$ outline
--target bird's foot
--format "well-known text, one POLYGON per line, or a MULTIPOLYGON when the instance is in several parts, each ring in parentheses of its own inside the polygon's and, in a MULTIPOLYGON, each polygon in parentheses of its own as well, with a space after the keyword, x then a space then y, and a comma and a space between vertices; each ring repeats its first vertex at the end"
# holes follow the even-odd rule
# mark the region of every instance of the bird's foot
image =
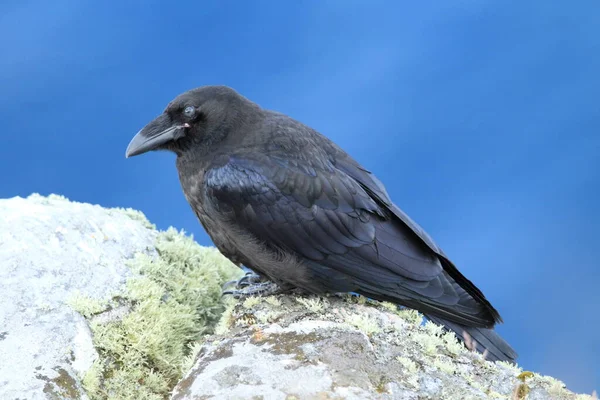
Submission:
POLYGON ((267 296, 279 294, 283 292, 282 288, 274 282, 268 281, 254 283, 250 284, 246 284, 242 287, 237 286, 237 289, 231 289, 223 291, 222 295, 232 295, 234 298, 239 299, 252 296, 267 296))
POLYGON ((229 287, 234 287, 237 289, 241 289, 261 282, 262 277, 254 272, 248 269, 246 273, 243 277, 238 280, 234 280, 224 283, 221 289, 225 290, 229 287))

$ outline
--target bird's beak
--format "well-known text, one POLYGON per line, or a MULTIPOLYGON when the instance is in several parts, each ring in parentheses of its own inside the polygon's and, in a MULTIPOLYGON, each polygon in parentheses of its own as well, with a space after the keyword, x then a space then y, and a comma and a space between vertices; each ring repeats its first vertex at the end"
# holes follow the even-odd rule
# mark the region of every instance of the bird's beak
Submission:
POLYGON ((136 134, 128 145, 126 152, 126 158, 142 154, 155 149, 164 144, 170 141, 180 139, 185 133, 185 128, 190 126, 187 124, 180 124, 174 125, 167 114, 162 114, 149 123, 136 134))

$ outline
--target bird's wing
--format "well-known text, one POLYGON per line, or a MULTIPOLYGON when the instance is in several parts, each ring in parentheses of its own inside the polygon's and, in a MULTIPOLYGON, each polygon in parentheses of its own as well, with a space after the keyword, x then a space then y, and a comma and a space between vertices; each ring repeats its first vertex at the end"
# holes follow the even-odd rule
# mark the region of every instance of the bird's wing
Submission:
POLYGON ((382 185, 375 180, 368 181, 369 174, 349 161, 337 163, 317 157, 309 159, 291 158, 285 155, 237 155, 233 154, 217 160, 205 175, 206 195, 218 211, 234 215, 236 224, 259 240, 299 255, 313 273, 313 279, 320 281, 335 291, 354 291, 376 299, 391 301, 465 325, 491 327, 495 321, 491 306, 463 287, 464 282, 448 273, 446 262, 431 239, 390 202, 382 185))

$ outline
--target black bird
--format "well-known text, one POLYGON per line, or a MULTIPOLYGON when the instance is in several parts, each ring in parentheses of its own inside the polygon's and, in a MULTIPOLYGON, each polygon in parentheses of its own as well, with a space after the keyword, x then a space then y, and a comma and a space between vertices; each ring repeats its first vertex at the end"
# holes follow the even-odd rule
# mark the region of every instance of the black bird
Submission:
MULTIPOLYGON (((376 300, 387 301, 420 311, 427 317, 453 331, 464 341, 473 341, 487 351, 489 360, 515 361, 517 354, 492 328, 502 321, 500 315, 476 286, 462 274, 426 232, 393 203, 381 182, 337 145, 315 130, 283 114, 264 109, 227 86, 204 86, 181 94, 169 103, 164 112, 137 133, 126 150, 126 158, 153 150, 167 150, 176 153, 176 164, 185 197, 217 248, 234 263, 257 272, 266 281, 247 286, 236 293, 258 293, 269 285, 285 289, 296 288, 315 294, 354 292, 376 300)), ((246 279, 245 284, 253 283, 254 279, 246 279)))

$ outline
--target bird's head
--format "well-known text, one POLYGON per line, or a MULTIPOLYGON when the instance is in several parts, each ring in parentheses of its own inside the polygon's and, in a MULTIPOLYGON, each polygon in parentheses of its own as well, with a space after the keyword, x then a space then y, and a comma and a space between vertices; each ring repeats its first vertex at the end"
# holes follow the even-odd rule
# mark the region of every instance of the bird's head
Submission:
POLYGON ((160 115, 143 127, 133 138, 127 147, 126 154, 127 158, 142 154, 154 150, 171 150, 179 155, 199 143, 215 141, 226 135, 229 128, 240 119, 240 115, 246 110, 256 107, 255 105, 232 89, 225 86, 204 86, 181 94, 171 101, 160 115))

